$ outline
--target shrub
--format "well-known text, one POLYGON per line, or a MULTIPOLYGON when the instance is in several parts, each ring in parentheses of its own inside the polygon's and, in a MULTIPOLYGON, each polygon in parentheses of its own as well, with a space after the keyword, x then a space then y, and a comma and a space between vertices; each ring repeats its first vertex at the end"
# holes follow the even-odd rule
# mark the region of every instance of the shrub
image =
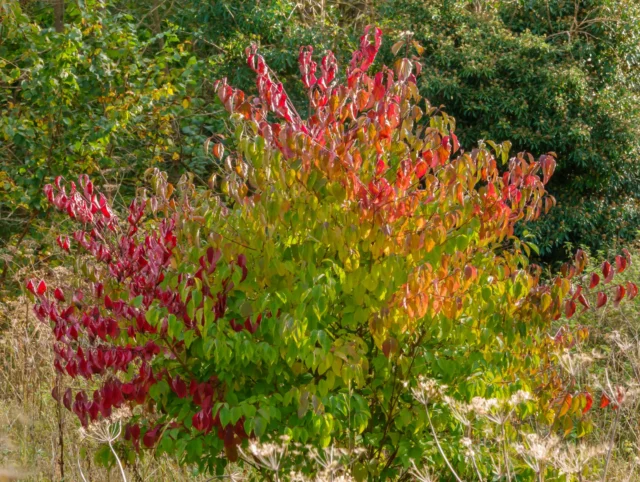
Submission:
MULTIPOLYGON (((450 397, 468 402, 476 396, 508 401, 517 391, 538 392, 539 412, 531 401, 518 406, 525 416, 557 410, 560 423, 566 415, 579 418, 588 395, 577 393, 578 408, 557 408, 557 395, 569 389, 555 376, 550 347, 571 341, 571 334, 547 337, 551 320, 575 313, 577 304, 589 305, 579 277, 587 260, 582 252, 549 284, 541 283, 541 269, 528 261, 530 246, 513 234, 517 222, 535 219, 554 204, 543 188, 556 166, 553 155, 509 157, 507 144, 490 151, 483 144, 469 152, 461 150, 450 118, 421 107, 415 77, 422 67, 415 60, 399 59, 394 68, 368 74, 381 43, 381 31, 367 28, 341 82, 333 53, 329 52, 316 65, 311 47, 300 49, 299 64, 312 115, 303 120, 255 47, 247 49, 248 64, 256 72, 258 96, 248 97, 222 80, 215 87, 235 126, 233 142, 211 148, 223 162, 209 190, 197 190, 186 176, 175 188, 160 171, 149 170, 152 193, 141 192, 122 221, 85 175, 65 186, 60 178, 44 189, 49 202, 82 225, 71 237, 60 236, 58 245, 75 256, 76 246, 88 253, 92 261, 77 263, 85 281, 49 289, 44 281, 30 280, 27 287, 37 299, 36 315, 51 322, 56 336, 57 371, 89 380, 85 388, 54 394, 87 425, 126 405, 134 409, 126 434, 135 448, 154 447, 211 470, 221 470, 228 460, 235 461, 246 439, 285 436, 291 441, 321 447, 365 448, 354 467, 359 479, 396 477, 414 461, 427 458, 434 469, 445 468, 447 453, 460 453, 464 430, 443 410, 430 417, 413 394, 423 376, 447 385, 450 397), (433 425, 445 432, 444 451, 437 452, 432 444, 433 425)), ((289 463, 304 464, 300 455, 289 463)))

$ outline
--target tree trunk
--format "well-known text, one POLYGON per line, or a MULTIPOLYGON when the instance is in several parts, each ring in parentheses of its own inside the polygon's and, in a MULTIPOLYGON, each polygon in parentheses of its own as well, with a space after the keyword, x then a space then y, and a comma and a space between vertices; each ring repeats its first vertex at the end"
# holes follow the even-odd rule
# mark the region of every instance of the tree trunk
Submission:
POLYGON ((64 11, 65 9, 64 0, 52 0, 53 4, 54 14, 54 25, 56 32, 62 32, 64 29, 64 11))
MULTIPOLYGON (((152 31, 155 36, 161 33, 161 20, 159 14, 159 9, 161 5, 158 0, 153 0, 152 21, 152 31)), ((159 42, 159 46, 161 50, 164 48, 164 39, 160 37, 159 42)))

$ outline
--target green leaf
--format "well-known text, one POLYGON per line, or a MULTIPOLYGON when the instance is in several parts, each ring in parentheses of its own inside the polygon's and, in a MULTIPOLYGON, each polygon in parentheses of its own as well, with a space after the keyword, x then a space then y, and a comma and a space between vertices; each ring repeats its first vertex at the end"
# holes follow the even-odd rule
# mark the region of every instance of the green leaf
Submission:
POLYGON ((196 336, 196 334, 194 330, 188 330, 184 332, 184 340, 185 346, 188 350, 189 349, 193 341, 196 336))
POLYGON ((256 436, 256 437, 260 438, 261 437, 265 434, 267 426, 267 421, 266 423, 265 419, 260 416, 256 416, 253 420, 252 427, 253 425, 253 430, 256 436))

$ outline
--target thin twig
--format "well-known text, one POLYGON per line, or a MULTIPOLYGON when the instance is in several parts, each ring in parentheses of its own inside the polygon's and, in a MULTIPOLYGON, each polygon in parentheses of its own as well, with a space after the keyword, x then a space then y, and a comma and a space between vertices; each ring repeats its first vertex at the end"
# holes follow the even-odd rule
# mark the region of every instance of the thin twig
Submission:
POLYGON ((430 428, 438 449, 448 467, 457 481, 459 482, 463 482, 461 478, 458 475, 449 461, 442 448, 432 423, 430 415, 426 402, 424 405, 428 421, 430 428))

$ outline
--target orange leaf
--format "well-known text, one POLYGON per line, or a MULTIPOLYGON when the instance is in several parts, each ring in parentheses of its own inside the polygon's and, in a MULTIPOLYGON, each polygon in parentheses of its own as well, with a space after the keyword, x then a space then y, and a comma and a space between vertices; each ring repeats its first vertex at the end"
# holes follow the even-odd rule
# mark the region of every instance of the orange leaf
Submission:
POLYGON ((564 416, 569 410, 571 406, 573 397, 572 396, 572 395, 568 393, 565 397, 562 403, 559 414, 560 417, 564 416))
POLYGON ((220 159, 222 158, 224 151, 224 146, 220 143, 215 143, 212 149, 214 156, 220 159))

